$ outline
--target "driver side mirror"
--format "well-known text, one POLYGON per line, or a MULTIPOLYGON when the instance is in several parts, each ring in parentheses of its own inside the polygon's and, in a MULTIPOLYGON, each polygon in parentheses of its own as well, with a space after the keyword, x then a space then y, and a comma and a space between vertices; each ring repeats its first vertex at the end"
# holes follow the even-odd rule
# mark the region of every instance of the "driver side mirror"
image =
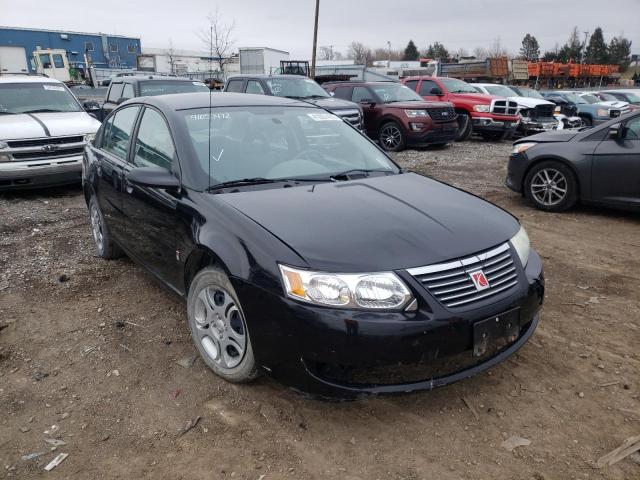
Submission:
POLYGON ((100 110, 101 107, 97 101, 89 100, 90 101, 85 101, 83 104, 83 109, 87 112, 93 112, 99 110, 100 110))
POLYGON ((443 96, 443 91, 438 87, 432 87, 430 91, 431 96, 432 95, 439 96, 443 96))
POLYGON ((164 190, 175 192, 179 191, 180 185, 180 181, 169 171, 163 168, 157 167, 137 167, 130 170, 126 176, 126 180, 131 184, 144 187, 166 189, 164 190))
POLYGON ((612 139, 618 140, 622 138, 624 129, 623 128, 620 123, 618 123, 609 127, 609 138, 612 139))
POLYGON ((377 104, 376 103, 373 99, 369 98, 363 98, 365 99, 361 99, 359 103, 365 106, 372 107, 373 107, 377 104))

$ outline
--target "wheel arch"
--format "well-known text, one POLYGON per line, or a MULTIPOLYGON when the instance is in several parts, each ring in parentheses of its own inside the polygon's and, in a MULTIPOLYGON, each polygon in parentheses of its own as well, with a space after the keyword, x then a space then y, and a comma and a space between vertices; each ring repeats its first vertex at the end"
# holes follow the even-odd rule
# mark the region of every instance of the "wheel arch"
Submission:
POLYGON ((218 255, 210 249, 202 245, 197 245, 190 253, 185 262, 183 276, 185 296, 188 296, 190 286, 195 276, 203 269, 209 267, 216 267, 222 269, 226 275, 230 276, 230 271, 219 255, 218 255))

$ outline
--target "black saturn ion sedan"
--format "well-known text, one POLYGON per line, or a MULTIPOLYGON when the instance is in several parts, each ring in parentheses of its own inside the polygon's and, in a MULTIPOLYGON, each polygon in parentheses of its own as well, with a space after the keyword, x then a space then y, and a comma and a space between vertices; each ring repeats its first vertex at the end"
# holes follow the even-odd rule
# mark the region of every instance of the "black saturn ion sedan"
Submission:
POLYGON ((187 319, 193 340, 204 362, 218 375, 231 382, 248 382, 265 371, 296 389, 320 397, 352 397, 369 393, 404 392, 437 387, 469 376, 493 366, 519 349, 535 331, 545 288, 540 257, 530 248, 528 235, 513 216, 484 200, 423 176, 403 171, 367 138, 332 113, 296 100, 254 95, 193 93, 131 99, 107 116, 94 141, 85 148, 83 182, 97 254, 107 259, 126 253, 187 301, 187 319))

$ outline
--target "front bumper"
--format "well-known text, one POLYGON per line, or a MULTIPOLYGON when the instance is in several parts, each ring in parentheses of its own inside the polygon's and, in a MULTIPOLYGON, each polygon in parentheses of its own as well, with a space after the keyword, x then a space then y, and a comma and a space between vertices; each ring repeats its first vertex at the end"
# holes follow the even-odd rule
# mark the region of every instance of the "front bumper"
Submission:
POLYGON ((440 123, 431 122, 428 126, 417 132, 412 130, 407 131, 406 136, 406 144, 412 146, 423 146, 435 144, 453 143, 456 139, 458 134, 458 124, 455 120, 454 122, 440 123))
POLYGON ((0 163, 0 190, 22 189, 64 185, 74 183, 79 183, 81 179, 82 163, 82 155, 74 155, 72 156, 42 160, 16 161, 4 162, 0 163))
POLYGON ((541 120, 543 121, 532 119, 521 119, 521 121, 517 128, 517 130, 525 134, 532 134, 544 132, 557 129, 558 127, 558 121, 554 119, 549 121, 541 120))
POLYGON ((544 280, 540 258, 533 250, 525 270, 520 266, 520 281, 515 293, 494 302, 468 310, 451 310, 438 303, 422 286, 405 272, 400 272, 418 300, 419 308, 414 312, 374 312, 352 311, 318 307, 295 302, 235 279, 234 283, 243 307, 257 363, 275 377, 299 391, 320 397, 333 398, 355 397, 366 394, 394 393, 433 389, 476 374, 497 364, 522 347, 533 333, 539 320, 539 311, 544 295, 544 280), (474 323, 501 315, 514 309, 518 312, 520 329, 516 339, 480 357, 474 356, 474 323))
POLYGON ((507 176, 505 180, 505 185, 510 189, 518 193, 523 193, 523 180, 529 163, 524 153, 512 153, 509 157, 507 168, 507 176))
POLYGON ((472 123, 474 131, 479 132, 502 132, 511 133, 515 131, 519 124, 519 120, 511 117, 493 116, 484 116, 487 114, 481 114, 481 116, 472 116, 472 123))

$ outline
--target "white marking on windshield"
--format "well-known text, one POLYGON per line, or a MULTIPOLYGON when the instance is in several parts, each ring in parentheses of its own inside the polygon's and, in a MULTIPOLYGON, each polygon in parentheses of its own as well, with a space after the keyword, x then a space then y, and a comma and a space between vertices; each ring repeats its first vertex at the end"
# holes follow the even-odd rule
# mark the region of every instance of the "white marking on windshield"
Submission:
POLYGON ((210 154, 211 157, 214 161, 219 162, 221 158, 224 151, 224 149, 223 148, 217 158, 212 154, 210 154))

